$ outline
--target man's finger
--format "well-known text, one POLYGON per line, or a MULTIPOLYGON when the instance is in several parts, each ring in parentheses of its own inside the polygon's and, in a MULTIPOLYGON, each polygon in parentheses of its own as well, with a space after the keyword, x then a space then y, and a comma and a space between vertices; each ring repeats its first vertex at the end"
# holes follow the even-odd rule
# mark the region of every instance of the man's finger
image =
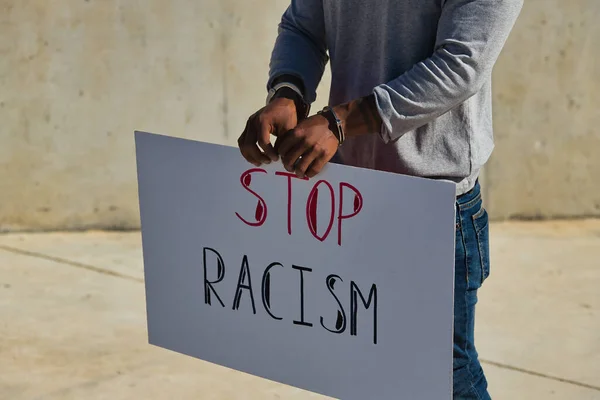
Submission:
MULTIPOLYGON (((285 168, 290 172, 295 171, 295 166, 301 156, 306 153, 307 157, 312 152, 308 150, 312 147, 304 141, 300 141, 282 157, 282 161, 285 168)), ((311 158, 314 159, 316 155, 311 158)))
POLYGON ((247 121, 244 130, 238 139, 238 146, 241 153, 245 160, 252 164, 256 166, 258 166, 258 162, 251 157, 246 150, 245 144, 247 139, 246 138, 246 137, 248 133, 248 128, 252 117, 250 117, 247 121))
POLYGON ((243 133, 239 138, 238 143, 241 152, 245 159, 252 164, 258 167, 263 163, 269 163, 270 159, 261 153, 256 144, 256 140, 255 131, 252 130, 253 121, 253 117, 249 117, 251 118, 247 121, 246 128, 243 133))
POLYGON ((254 165, 259 166, 262 164, 268 164, 272 161, 265 154, 261 152, 256 143, 257 142, 251 142, 247 140, 243 146, 243 150, 248 158, 254 160, 254 165))
POLYGON ((275 148, 277 152, 283 159, 290 150, 296 146, 300 139, 297 135, 297 130, 293 129, 284 134, 283 136, 278 137, 277 142, 276 140, 275 148))
POLYGON ((259 130, 258 143, 260 147, 264 152, 267 157, 272 161, 277 161, 279 157, 275 151, 270 141, 271 134, 270 125, 259 121, 259 130))
POLYGON ((294 169, 296 174, 299 178, 303 178, 307 175, 307 171, 318 155, 318 153, 308 150, 310 151, 305 152, 299 160, 294 169))
POLYGON ((323 168, 327 163, 329 160, 326 156, 322 155, 322 156, 316 158, 312 163, 307 169, 305 176, 309 178, 313 178, 315 176, 319 173, 320 173, 323 168))
POLYGON ((244 145, 245 144, 248 125, 248 121, 247 120, 246 126, 244 130, 238 139, 237 144, 238 142, 238 147, 242 156, 243 156, 245 160, 252 164, 256 165, 256 161, 249 157, 246 153, 244 145))
POLYGON ((279 134, 278 135, 274 145, 274 149, 278 155, 281 155, 279 151, 280 148, 287 135, 292 131, 290 130, 286 131, 279 134))
POLYGON ((261 151, 257 144, 261 130, 260 129, 260 110, 254 114, 250 117, 247 129, 246 140, 244 146, 245 150, 254 160, 258 162, 258 165, 263 164, 269 164, 271 161, 271 159, 261 151))

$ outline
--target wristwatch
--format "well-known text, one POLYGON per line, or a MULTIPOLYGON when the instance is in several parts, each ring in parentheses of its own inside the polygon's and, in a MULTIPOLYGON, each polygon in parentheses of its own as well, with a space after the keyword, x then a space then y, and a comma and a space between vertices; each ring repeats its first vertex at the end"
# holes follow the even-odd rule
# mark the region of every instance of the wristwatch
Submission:
POLYGON ((326 106, 320 111, 316 114, 321 115, 327 119, 329 123, 329 128, 334 134, 338 140, 340 147, 345 140, 345 134, 342 126, 342 122, 337 116, 333 108, 326 106))
POLYGON ((289 98, 295 102, 297 112, 299 121, 308 117, 310 110, 310 104, 305 101, 302 93, 300 89, 295 85, 291 83, 285 82, 281 82, 272 87, 268 92, 268 95, 266 100, 266 104, 269 104, 273 99, 277 93, 281 90, 281 93, 286 92, 290 95, 284 95, 281 97, 289 98))

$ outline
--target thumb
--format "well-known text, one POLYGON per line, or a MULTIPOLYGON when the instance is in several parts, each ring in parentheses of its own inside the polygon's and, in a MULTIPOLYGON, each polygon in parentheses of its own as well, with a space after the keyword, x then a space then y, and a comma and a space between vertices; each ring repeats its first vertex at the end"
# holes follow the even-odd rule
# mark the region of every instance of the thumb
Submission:
POLYGON ((272 125, 267 123, 261 123, 259 130, 258 144, 267 156, 273 161, 277 161, 279 157, 275 151, 270 141, 271 135, 275 131, 272 125))
POLYGON ((295 114, 282 120, 281 123, 277 124, 274 135, 277 137, 279 137, 283 135, 289 131, 295 129, 298 124, 298 122, 296 114, 295 114))

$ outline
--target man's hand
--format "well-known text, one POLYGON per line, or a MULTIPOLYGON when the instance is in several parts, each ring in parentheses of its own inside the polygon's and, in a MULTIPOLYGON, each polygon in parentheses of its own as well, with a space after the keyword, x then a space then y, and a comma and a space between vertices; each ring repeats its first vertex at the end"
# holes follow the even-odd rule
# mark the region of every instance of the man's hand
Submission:
POLYGON ((295 172, 298 177, 302 178, 307 177, 311 178, 318 174, 324 166, 335 154, 339 146, 339 142, 337 138, 329 128, 329 123, 327 119, 320 115, 316 115, 304 120, 293 129, 288 131, 284 135, 279 135, 275 145, 275 150, 280 154, 284 166, 288 172, 295 172))
POLYGON ((279 136, 295 127, 297 123, 297 113, 295 104, 293 100, 286 98, 276 98, 270 102, 267 106, 261 109, 251 116, 248 120, 244 131, 238 139, 238 145, 243 156, 247 161, 258 167, 262 164, 266 164, 278 160, 278 156, 270 142, 270 135, 279 136))

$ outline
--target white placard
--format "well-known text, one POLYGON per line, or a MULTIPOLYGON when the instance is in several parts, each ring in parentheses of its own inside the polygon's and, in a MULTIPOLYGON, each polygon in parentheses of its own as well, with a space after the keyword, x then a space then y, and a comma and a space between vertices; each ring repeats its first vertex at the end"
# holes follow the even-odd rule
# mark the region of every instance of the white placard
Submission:
POLYGON ((332 164, 310 181, 291 177, 278 162, 260 169, 245 162, 236 148, 136 132, 137 161, 149 335, 150 343, 220 365, 337 398, 353 400, 403 399, 424 400, 450 399, 452 391, 452 344, 455 224, 455 184, 332 164))

